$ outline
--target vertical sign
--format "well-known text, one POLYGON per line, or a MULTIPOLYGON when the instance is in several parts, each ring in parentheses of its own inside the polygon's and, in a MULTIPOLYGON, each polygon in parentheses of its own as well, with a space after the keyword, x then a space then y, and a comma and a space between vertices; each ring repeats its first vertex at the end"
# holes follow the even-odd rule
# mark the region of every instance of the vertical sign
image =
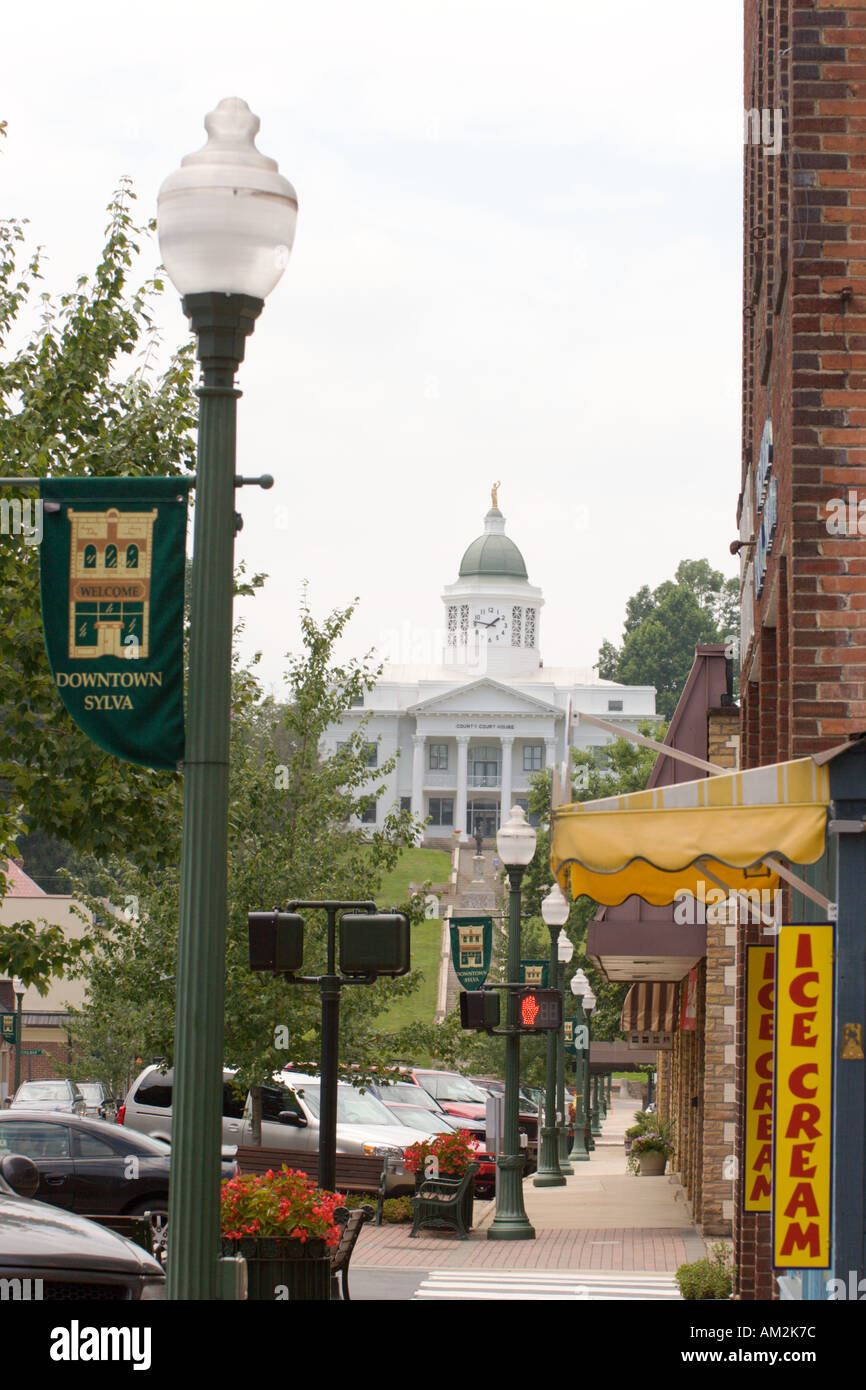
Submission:
POLYGON ((755 1212, 771 1211, 774 1001, 775 952, 771 945, 753 945, 746 948, 746 1025, 744 1145, 743 1182, 743 1210, 755 1212))
POLYGON ((832 1146, 833 923, 782 926, 776 949, 775 1099, 773 1121, 773 1261, 776 1267, 828 1269, 830 1263, 832 1146))

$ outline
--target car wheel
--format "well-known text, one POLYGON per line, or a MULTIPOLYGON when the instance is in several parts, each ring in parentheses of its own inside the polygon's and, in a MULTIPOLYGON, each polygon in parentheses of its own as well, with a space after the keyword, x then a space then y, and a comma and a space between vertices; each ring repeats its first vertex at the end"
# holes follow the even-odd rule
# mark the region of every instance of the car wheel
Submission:
POLYGON ((141 1215, 148 1214, 150 1218, 154 1258, 165 1267, 167 1250, 168 1214, 168 1200, 164 1197, 156 1197, 150 1200, 142 1202, 129 1209, 128 1215, 141 1215))

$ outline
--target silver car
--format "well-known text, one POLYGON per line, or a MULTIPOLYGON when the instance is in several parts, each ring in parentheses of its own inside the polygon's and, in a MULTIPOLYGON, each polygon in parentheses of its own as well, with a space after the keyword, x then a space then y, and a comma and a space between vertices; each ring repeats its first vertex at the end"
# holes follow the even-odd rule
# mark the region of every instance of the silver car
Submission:
POLYGON ((60 1080, 33 1080, 22 1083, 16 1091, 10 1108, 19 1109, 31 1109, 85 1115, 87 1111, 87 1101, 75 1083, 68 1079, 60 1080))
MULTIPOLYGON (((262 1147, 319 1152, 320 1077, 286 1070, 273 1078, 272 1084, 262 1088, 262 1147)), ((345 1083, 338 1084, 337 1153, 401 1159, 406 1147, 429 1136, 430 1130, 408 1129, 376 1098, 345 1083)), ((171 1141, 173 1073, 152 1065, 139 1075, 118 1115, 119 1124, 171 1141)), ((252 1140, 252 1107, 249 1093, 244 1098, 233 1083, 233 1073, 227 1069, 224 1073, 222 1140, 224 1146, 249 1145, 252 1140)), ((414 1190, 414 1175, 401 1171, 388 1174, 387 1191, 393 1195, 414 1190)))

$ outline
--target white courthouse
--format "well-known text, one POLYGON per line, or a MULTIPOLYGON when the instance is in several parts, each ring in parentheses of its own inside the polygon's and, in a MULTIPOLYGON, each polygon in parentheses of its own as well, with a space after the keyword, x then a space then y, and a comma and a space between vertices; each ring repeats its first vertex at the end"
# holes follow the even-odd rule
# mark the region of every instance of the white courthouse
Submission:
MULTIPOLYGON (((397 803, 428 822, 426 841, 467 840, 479 830, 490 840, 515 803, 526 809, 531 775, 565 759, 567 711, 584 712, 631 730, 655 712, 655 688, 625 686, 598 679, 592 671, 544 667, 541 646, 543 590, 530 584, 522 553, 506 533, 494 488, 483 532, 464 552, 456 582, 444 587, 440 665, 385 666, 377 686, 327 734, 322 752, 333 752, 364 717, 371 765, 382 764, 397 753, 398 761, 385 792, 362 818, 372 825, 397 803)), ((572 745, 578 749, 602 747, 612 736, 587 724, 573 728, 572 745)))

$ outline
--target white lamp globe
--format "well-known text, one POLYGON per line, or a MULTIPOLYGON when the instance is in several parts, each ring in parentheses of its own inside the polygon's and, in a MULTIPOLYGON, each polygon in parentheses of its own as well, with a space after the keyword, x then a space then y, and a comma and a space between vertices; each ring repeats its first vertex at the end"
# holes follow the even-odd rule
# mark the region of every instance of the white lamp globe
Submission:
POLYGON ((580 972, 576 972, 570 982, 570 986, 571 992, 577 997, 581 997, 584 991, 583 985, 579 977, 580 972))
POLYGON ((560 930, 557 946, 557 952, 559 961, 566 965, 570 961, 574 953, 574 946, 564 930, 560 930))
POLYGON ((597 1001, 596 997, 591 990, 583 996, 583 1008, 586 1013, 590 1013, 594 1011, 597 1001))
POLYGON ((536 847, 536 831, 527 821, 522 806, 513 806, 509 819, 497 832, 497 850, 502 863, 507 867, 525 867, 532 861, 536 847))
POLYGON ((541 915, 547 927, 563 927, 568 918, 571 907, 563 894, 558 882, 555 882, 541 904, 541 915))
POLYGON ((204 119, 209 139, 202 149, 181 159, 181 167, 165 179, 158 194, 158 231, 161 254, 168 275, 181 296, 209 292, 247 295, 263 301, 279 280, 287 264, 294 240, 298 203, 294 188, 279 172, 277 162, 259 153, 253 140, 261 124, 244 100, 229 97, 204 119))

